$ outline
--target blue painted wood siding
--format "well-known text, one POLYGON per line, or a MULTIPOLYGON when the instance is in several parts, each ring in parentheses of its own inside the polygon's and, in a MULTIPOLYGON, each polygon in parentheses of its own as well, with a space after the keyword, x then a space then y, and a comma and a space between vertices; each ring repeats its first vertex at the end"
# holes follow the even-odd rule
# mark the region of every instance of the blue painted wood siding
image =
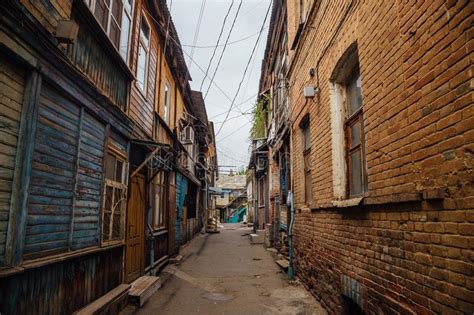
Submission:
POLYGON ((104 295, 122 282, 123 249, 119 247, 81 257, 75 259, 63 261, 38 268, 26 270, 25 272, 0 280, 0 314, 7 315, 25 314, 30 315, 54 315, 71 314, 82 307, 104 295))
POLYGON ((102 162, 104 154, 104 148, 105 126, 83 110, 76 104, 45 83, 42 89, 39 106, 29 191, 27 225, 24 252, 24 259, 29 259, 86 247, 98 245, 99 239, 100 205, 102 174, 102 162))
POLYGON ((104 168, 102 164, 104 153, 105 126, 85 111, 83 116, 83 120, 80 139, 81 140, 79 156, 78 170, 76 182, 76 192, 74 214, 74 223, 72 232, 73 236, 72 241, 72 249, 78 249, 90 246, 97 245, 100 238, 98 234, 100 221, 102 172, 104 168))
POLYGON ((2 54, 0 54, 0 265, 4 263, 5 259, 5 249, 11 204, 12 192, 19 133, 21 113, 23 100, 25 79, 25 73, 18 65, 11 62, 2 54))

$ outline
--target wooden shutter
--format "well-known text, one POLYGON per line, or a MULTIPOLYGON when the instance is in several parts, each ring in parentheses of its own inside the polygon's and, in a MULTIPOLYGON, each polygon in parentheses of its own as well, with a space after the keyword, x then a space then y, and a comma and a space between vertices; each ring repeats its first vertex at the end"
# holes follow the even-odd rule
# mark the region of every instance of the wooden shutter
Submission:
POLYGON ((84 111, 82 119, 78 160, 78 170, 76 182, 76 191, 74 213, 74 222, 72 225, 72 249, 84 248, 90 246, 97 245, 99 241, 99 225, 102 176, 103 168, 102 164, 104 152, 105 126, 96 119, 84 111))
POLYGON ((27 225, 24 253, 24 258, 28 259, 68 250, 74 186, 75 165, 78 143, 78 136, 80 116, 80 108, 75 105, 46 84, 44 84, 41 92, 32 162, 31 180, 29 190, 27 225))
POLYGON ((99 245, 99 225, 102 178, 102 161, 104 153, 105 126, 59 92, 46 84, 44 84, 41 92, 32 162, 31 180, 29 190, 27 224, 24 254, 24 259, 32 259, 66 251, 99 245))

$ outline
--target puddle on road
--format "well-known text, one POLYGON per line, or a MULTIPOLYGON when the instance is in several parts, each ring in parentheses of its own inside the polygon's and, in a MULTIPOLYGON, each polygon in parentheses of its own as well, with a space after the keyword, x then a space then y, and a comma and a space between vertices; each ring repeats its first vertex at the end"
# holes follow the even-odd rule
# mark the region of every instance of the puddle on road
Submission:
POLYGON ((209 300, 216 301, 228 301, 234 299, 234 297, 233 296, 215 292, 208 292, 210 293, 203 294, 202 297, 209 300))

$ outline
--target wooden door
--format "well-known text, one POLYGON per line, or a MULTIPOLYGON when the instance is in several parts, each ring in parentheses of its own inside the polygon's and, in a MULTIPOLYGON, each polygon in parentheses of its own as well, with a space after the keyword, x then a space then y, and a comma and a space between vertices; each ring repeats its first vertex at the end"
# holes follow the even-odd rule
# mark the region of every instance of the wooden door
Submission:
POLYGON ((145 180, 144 176, 138 174, 131 179, 131 191, 128 205, 127 222, 126 254, 125 271, 125 275, 126 281, 130 283, 142 275, 144 270, 144 253, 145 223, 145 196, 146 198, 145 180))

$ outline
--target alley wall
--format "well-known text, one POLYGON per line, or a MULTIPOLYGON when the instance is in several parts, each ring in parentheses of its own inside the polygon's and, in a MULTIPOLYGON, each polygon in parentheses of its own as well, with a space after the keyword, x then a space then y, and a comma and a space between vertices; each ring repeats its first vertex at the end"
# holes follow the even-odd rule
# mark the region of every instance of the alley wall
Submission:
POLYGON ((339 313, 346 305, 346 297, 368 313, 472 313, 474 309, 473 255, 474 233, 473 156, 474 122, 472 100, 472 19, 473 3, 466 1, 425 1, 413 2, 391 1, 314 1, 303 20, 306 24, 299 39, 294 39, 300 18, 297 4, 288 1, 289 45, 293 47, 289 78, 293 145, 292 154, 296 209, 295 244, 297 273, 312 292, 331 313, 339 313), (344 131, 345 121, 340 121, 345 111, 336 104, 347 100, 338 98, 337 89, 347 65, 358 66, 361 80, 364 153, 367 187, 362 195, 349 197, 348 166, 345 156, 347 135, 344 131), (309 119, 311 135, 311 174, 312 197, 309 203, 305 203, 304 187, 303 135, 300 123, 309 119), (302 92, 305 86, 316 86, 316 97, 305 99, 302 92))

